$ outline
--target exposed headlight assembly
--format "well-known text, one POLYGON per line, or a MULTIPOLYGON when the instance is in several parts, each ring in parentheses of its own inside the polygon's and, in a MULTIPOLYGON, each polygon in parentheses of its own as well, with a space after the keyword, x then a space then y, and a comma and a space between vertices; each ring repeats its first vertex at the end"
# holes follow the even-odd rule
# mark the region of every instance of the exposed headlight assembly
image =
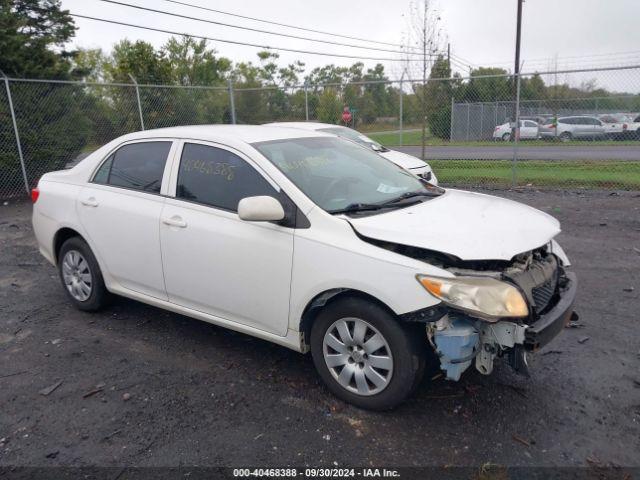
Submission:
POLYGON ((447 278, 422 275, 417 275, 416 278, 429 293, 446 304, 465 311, 488 321, 495 321, 504 317, 526 317, 529 312, 527 304, 519 290, 511 284, 488 277, 475 277, 463 276, 447 278))

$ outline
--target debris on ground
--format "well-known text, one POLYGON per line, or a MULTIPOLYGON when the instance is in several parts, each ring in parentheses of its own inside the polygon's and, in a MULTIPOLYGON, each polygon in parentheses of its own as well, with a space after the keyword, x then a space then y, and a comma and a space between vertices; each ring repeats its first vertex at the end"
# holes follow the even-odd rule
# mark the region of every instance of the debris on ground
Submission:
POLYGON ((632 292, 634 291, 634 287, 632 286, 630 287, 623 288, 623 291, 628 292, 632 292))
POLYGON ((523 438, 517 435, 518 434, 513 434, 512 437, 514 440, 528 447, 531 447, 531 443, 523 438))
POLYGON ((83 398, 87 398, 96 394, 104 390, 105 384, 101 383, 96 385, 93 389, 87 392, 83 395, 83 398))
POLYGON ((578 343, 583 344, 589 340, 591 338, 587 336, 583 336, 578 339, 578 343))
POLYGON ((55 459, 59 453, 59 451, 57 450, 55 451, 53 451, 47 454, 46 453, 46 458, 55 459))
POLYGON ((549 350, 547 351, 542 353, 542 356, 551 355, 560 354, 564 353, 560 350, 549 350))
POLYGON ((129 393, 124 393, 122 396, 122 400, 125 401, 126 401, 130 400, 131 396, 131 394, 129 393))
POLYGON ((61 380, 39 391, 40 395, 47 396, 57 389, 63 382, 63 380, 61 380))
POLYGON ((565 328, 584 328, 585 326, 584 324, 578 321, 572 320, 566 324, 565 328))

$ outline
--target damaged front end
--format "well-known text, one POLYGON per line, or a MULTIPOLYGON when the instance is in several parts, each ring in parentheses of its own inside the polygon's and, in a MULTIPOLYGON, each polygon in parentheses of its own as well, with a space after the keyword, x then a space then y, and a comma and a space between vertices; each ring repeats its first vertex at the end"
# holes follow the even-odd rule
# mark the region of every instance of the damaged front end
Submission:
POLYGON ((568 261, 558 245, 553 242, 545 246, 516 256, 510 261, 464 261, 439 253, 408 247, 398 247, 406 254, 423 259, 453 274, 452 278, 427 277, 418 279, 427 290, 443 302, 430 311, 404 317, 409 321, 423 321, 426 325, 428 338, 439 358, 447 379, 457 381, 465 370, 473 364, 480 373, 487 375, 493 371, 494 359, 507 356, 509 364, 519 373, 528 374, 526 354, 537 350, 557 336, 572 316, 577 284, 575 275, 567 271, 568 261))

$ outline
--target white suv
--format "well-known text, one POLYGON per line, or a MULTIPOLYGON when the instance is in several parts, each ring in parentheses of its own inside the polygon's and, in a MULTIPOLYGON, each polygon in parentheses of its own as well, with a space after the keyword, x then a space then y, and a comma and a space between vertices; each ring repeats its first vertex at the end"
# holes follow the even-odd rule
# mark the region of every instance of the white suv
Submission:
POLYGON ((70 170, 46 173, 32 193, 34 230, 42 255, 56 267, 69 300, 83 311, 103 308, 113 293, 258 337, 312 355, 319 374, 334 394, 358 406, 374 409, 389 409, 405 399, 419 382, 431 348, 447 378, 455 380, 473 364, 483 374, 491 373, 495 358, 506 356, 514 369, 525 370, 524 353, 537 350, 558 334, 570 316, 576 291, 576 277, 566 269, 570 262, 553 238, 560 232, 559 223, 547 214, 509 200, 433 186, 361 146, 332 135, 285 128, 250 126, 193 126, 144 131, 123 136, 102 147, 70 170))
POLYGON ((539 133, 542 138, 557 138, 561 141, 566 142, 575 139, 604 139, 608 133, 602 121, 595 117, 591 116, 568 116, 557 118, 557 126, 552 118, 548 119, 546 123, 540 126, 539 133))

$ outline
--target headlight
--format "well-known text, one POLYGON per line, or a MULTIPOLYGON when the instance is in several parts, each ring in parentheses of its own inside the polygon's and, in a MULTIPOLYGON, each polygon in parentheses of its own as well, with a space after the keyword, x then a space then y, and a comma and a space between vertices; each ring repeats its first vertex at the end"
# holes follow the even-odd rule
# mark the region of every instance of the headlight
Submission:
POLYGON ((417 279, 425 289, 435 297, 449 305, 469 312, 487 320, 494 320, 501 317, 524 317, 528 315, 527 303, 518 289, 510 284, 488 277, 464 277, 464 276, 448 278, 417 275, 417 279))

